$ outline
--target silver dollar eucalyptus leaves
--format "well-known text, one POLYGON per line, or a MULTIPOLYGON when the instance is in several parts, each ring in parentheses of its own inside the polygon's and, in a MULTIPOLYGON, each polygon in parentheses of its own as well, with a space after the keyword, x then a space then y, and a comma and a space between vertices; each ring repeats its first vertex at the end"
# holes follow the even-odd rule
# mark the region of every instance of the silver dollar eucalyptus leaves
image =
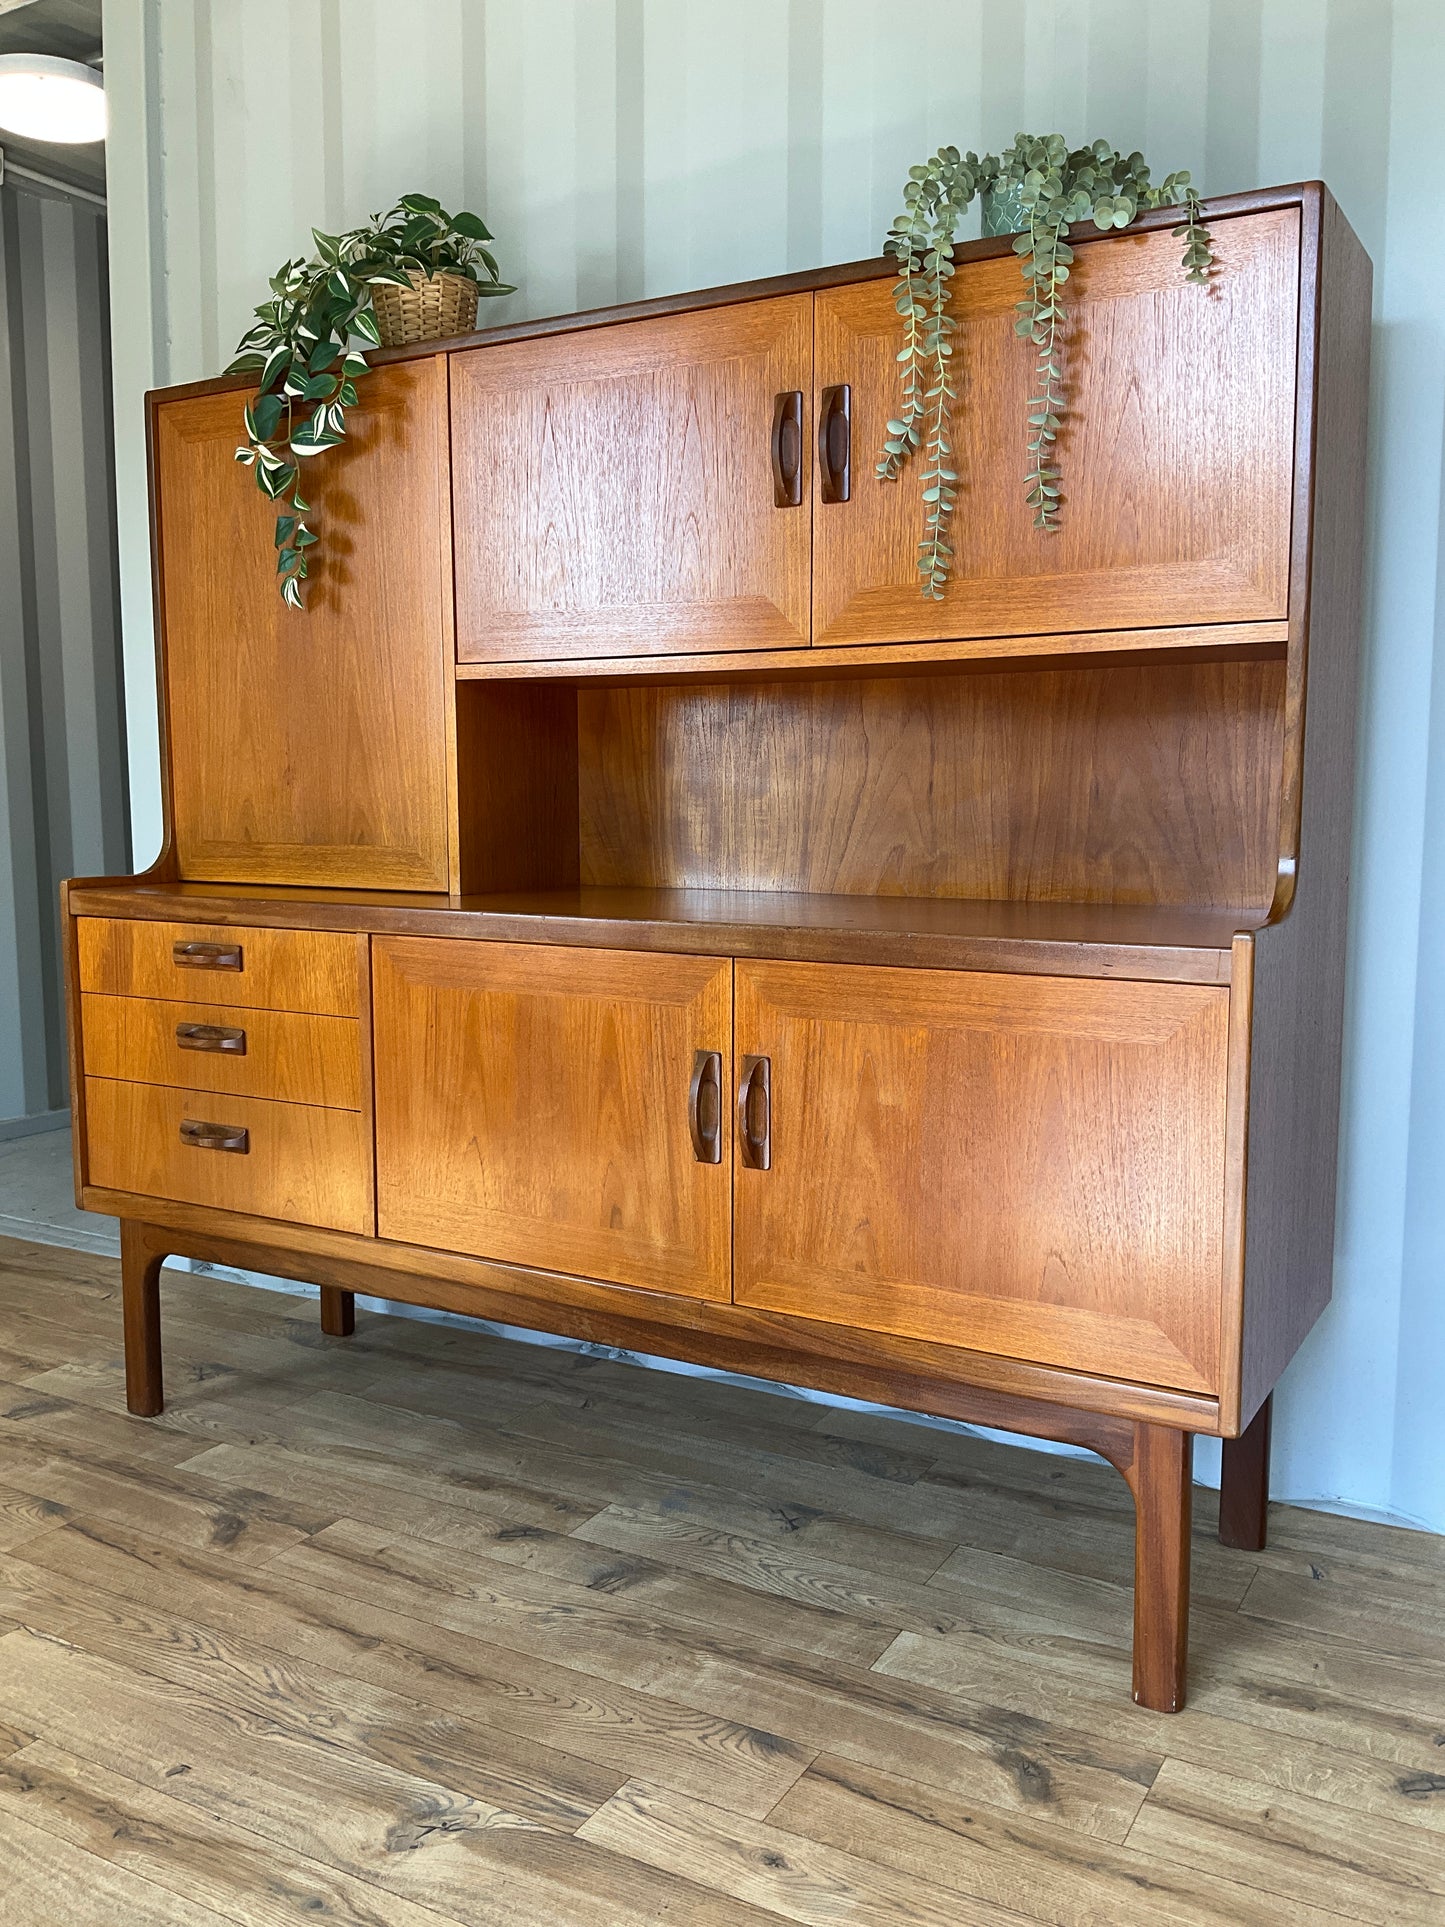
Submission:
POLYGON ((1015 331, 1037 351, 1035 392, 1028 402, 1026 496, 1037 529, 1054 532, 1060 524, 1061 478, 1052 454, 1066 406, 1059 351, 1065 313, 1061 292, 1074 258, 1069 242, 1070 225, 1089 216, 1101 231, 1127 227, 1141 209, 1180 205, 1184 217, 1177 229, 1186 281, 1204 285, 1214 264, 1210 239, 1188 171, 1174 172, 1155 187, 1141 153, 1122 155, 1104 140, 1071 152, 1062 137, 1019 134, 1002 155, 977 156, 948 145, 909 172, 903 207, 884 244, 901 265, 894 299, 903 324, 903 344, 898 356, 903 403, 900 417, 890 421, 876 474, 894 481, 911 458, 923 454, 924 533, 917 548, 922 594, 941 600, 954 556, 947 537, 958 494, 952 459, 951 412, 956 392, 951 380, 949 290, 957 225, 975 196, 1014 196, 1026 222, 1012 243, 1029 291, 1019 303, 1015 331))

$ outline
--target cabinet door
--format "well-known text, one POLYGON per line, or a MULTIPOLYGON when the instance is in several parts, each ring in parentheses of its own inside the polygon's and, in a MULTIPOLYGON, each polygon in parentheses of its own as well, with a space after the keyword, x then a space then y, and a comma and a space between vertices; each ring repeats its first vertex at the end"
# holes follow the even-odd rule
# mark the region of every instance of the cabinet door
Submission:
POLYGON ((440 890, 448 886, 447 743, 450 613, 444 361, 431 358, 377 369, 367 376, 343 446, 308 464, 305 487, 320 541, 305 612, 284 609, 276 585, 274 509, 234 459, 245 396, 236 390, 161 402, 154 430, 176 843, 183 877, 200 879, 440 890))
POLYGON ((1057 449, 1064 493, 1058 532, 1037 531, 1024 498, 1026 406, 1034 393, 1034 349, 1013 332, 1024 284, 1014 255, 961 266, 953 282, 953 438, 960 494, 952 523, 953 575, 941 602, 923 597, 915 565, 923 515, 917 459, 896 482, 879 482, 873 471, 888 419, 899 413, 898 322, 889 281, 857 284, 817 294, 817 383, 851 385, 852 499, 815 506, 814 641, 829 644, 1040 634, 1278 618, 1286 614, 1295 409, 1299 212, 1282 210, 1213 223, 1217 267, 1207 291, 1183 282, 1179 243, 1168 231, 1076 241, 1076 265, 1065 288, 1068 320, 1061 362, 1069 405, 1057 449))
POLYGON ((771 1167, 735 1169, 735 1284, 738 1303, 1127 1379, 1210 1392, 1218 1385, 1228 992, 1224 988, 740 961, 736 981, 736 1050, 770 1060, 771 1167))
POLYGON ((796 393, 803 405, 812 379, 812 297, 802 294, 461 352, 452 357, 452 435, 455 500, 458 654, 463 661, 619 656, 793 646, 809 642, 809 435, 797 434, 798 502, 777 503, 772 455, 777 397, 796 393))
POLYGON ((727 1298, 730 1288, 730 1173, 728 1161, 698 1162, 691 1131, 693 1073, 698 1051, 720 1053, 719 1111, 725 1140, 731 1043, 731 963, 722 959, 432 939, 378 939, 373 946, 375 1098, 380 1236, 583 1277, 702 1298, 727 1298))

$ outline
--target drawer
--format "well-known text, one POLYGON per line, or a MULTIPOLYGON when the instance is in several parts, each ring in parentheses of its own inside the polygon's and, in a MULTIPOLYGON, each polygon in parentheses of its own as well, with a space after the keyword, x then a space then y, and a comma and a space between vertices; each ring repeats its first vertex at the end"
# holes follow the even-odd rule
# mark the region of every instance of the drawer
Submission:
POLYGON ((82 996, 82 1034, 85 1069, 93 1076, 356 1110, 361 1109, 360 1023, 350 1018, 87 993, 82 996))
POLYGON ((78 939, 81 990, 105 994, 358 1017, 365 938, 348 933, 111 919, 79 918, 78 939))
POLYGON ((95 1186, 287 1221, 365 1233, 373 1231, 368 1146, 362 1113, 191 1089, 177 1089, 91 1076, 86 1079, 86 1123, 90 1182, 95 1186), (182 1124, 212 1126, 211 1138, 229 1134, 238 1148, 186 1141, 182 1124))

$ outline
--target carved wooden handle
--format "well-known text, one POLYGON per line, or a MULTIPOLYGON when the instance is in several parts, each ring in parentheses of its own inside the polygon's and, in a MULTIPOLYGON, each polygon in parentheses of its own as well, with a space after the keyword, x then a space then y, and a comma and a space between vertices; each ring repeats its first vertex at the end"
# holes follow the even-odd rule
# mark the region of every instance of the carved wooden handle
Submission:
POLYGON ((745 1055, 742 1060, 737 1107, 738 1125, 742 1162, 747 1169, 769 1170, 771 1162, 770 1059, 765 1056, 745 1055))
POLYGON ((819 406, 818 446, 821 501, 826 504, 846 502, 850 496, 851 422, 851 389, 847 383, 825 387, 822 391, 819 406))
POLYGON ((797 507, 802 502, 802 441, 803 395, 801 390, 781 392, 776 396, 771 439, 771 454, 774 484, 774 502, 777 507, 797 507))
POLYGON ((226 1027, 202 1023, 181 1023, 176 1026, 175 1036, 178 1047, 184 1050, 242 1055, 246 1054, 247 1043, 246 1030, 238 1027, 226 1027))
POLYGON ((247 1128, 193 1119, 182 1119, 178 1132, 182 1142, 192 1148, 245 1154, 249 1153, 249 1132, 247 1128))
POLYGON ((173 946, 173 962, 178 966, 189 968, 240 971, 243 967, 243 949, 239 943, 222 943, 206 941, 176 941, 173 946))
POLYGON ((702 1163, 719 1164, 722 1157, 722 1109, 721 1100, 722 1066, 721 1053, 699 1049, 695 1054, 689 1094, 689 1120, 695 1160, 702 1163))

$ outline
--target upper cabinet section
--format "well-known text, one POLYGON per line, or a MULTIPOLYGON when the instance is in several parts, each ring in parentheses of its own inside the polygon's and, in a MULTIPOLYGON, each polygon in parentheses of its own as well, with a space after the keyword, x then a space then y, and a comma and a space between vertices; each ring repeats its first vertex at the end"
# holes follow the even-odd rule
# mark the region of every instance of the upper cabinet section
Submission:
POLYGON ((307 468, 306 491, 325 536, 304 613, 285 609, 275 586, 274 510, 234 461, 244 396, 235 389, 159 400, 155 410, 153 456, 158 507, 175 838, 181 876, 193 879, 437 890, 448 884, 447 725, 450 664, 450 534, 447 497, 445 361, 432 357, 379 368, 367 378, 364 402, 349 415, 347 443, 307 468))
POLYGON ((625 657, 790 647, 809 643, 811 458, 804 420, 813 367, 813 296, 805 293, 459 352, 452 356, 452 436, 458 655, 463 662, 625 657))
POLYGON ((1217 266, 1206 291, 1184 283, 1178 242, 1167 229, 1077 242, 1062 363, 1069 408, 1057 447, 1064 487, 1061 527, 1054 535, 1036 530, 1024 498, 1025 424, 1034 381, 1034 349, 1014 333, 1023 280, 1013 254, 961 264, 953 283, 953 439, 960 494, 952 528, 954 575, 941 602, 922 597, 915 563, 922 518, 916 465, 898 483, 880 483, 872 473, 888 419, 899 413, 898 322, 890 281, 868 281, 817 293, 815 400, 842 383, 851 389, 852 487, 847 501, 814 500, 813 642, 834 645, 1078 632, 1283 618, 1287 612, 1299 293, 1300 213, 1288 207, 1211 222, 1217 266))

